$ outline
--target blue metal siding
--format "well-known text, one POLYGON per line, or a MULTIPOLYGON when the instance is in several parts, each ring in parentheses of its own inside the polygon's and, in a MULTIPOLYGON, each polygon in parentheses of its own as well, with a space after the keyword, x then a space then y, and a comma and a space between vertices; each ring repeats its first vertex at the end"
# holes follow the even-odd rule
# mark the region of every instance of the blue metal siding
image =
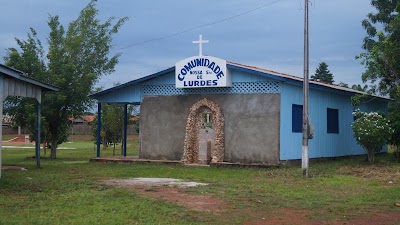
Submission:
MULTIPOLYGON (((351 125, 353 121, 353 108, 351 104, 351 96, 338 94, 320 90, 310 89, 310 122, 314 127, 314 138, 309 141, 310 149, 310 158, 329 157, 352 155, 365 154, 364 150, 357 144, 353 136, 351 125), (327 133, 327 108, 331 108, 338 109, 339 123, 339 133, 327 133)), ((281 160, 301 159, 302 137, 302 133, 293 133, 291 128, 292 122, 292 104, 303 104, 303 98, 302 87, 284 83, 281 83, 281 104, 280 157, 281 160)), ((384 111, 387 103, 380 100, 375 100, 380 104, 376 104, 371 102, 362 107, 384 111)))
POLYGON ((388 108, 387 106, 388 102, 380 100, 381 99, 375 98, 371 100, 366 100, 366 103, 364 103, 357 107, 359 109, 362 111, 366 112, 370 112, 372 111, 384 113, 386 114, 388 112, 388 108))
POLYGON ((171 84, 175 85, 175 70, 171 71, 173 72, 168 72, 168 73, 163 75, 149 80, 141 83, 139 84, 143 85, 156 85, 167 84, 171 84))
POLYGON ((228 73, 231 73, 232 83, 243 82, 252 82, 269 81, 277 81, 266 77, 254 74, 236 70, 230 69, 228 67, 228 73))
POLYGON ((135 84, 137 85, 134 85, 126 86, 117 90, 98 97, 98 102, 111 103, 132 103, 141 102, 142 98, 140 86, 140 85, 135 84))

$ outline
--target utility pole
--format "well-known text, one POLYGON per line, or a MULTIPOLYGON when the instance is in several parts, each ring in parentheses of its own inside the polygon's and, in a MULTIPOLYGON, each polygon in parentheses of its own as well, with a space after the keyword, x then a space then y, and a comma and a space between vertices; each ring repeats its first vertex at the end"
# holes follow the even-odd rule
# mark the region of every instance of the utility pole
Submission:
POLYGON ((305 0, 305 4, 304 35, 304 68, 303 91, 303 98, 304 102, 303 107, 303 113, 302 136, 302 167, 303 177, 309 177, 309 147, 308 140, 309 136, 308 132, 309 126, 309 48, 308 25, 308 1, 310 0, 305 0))

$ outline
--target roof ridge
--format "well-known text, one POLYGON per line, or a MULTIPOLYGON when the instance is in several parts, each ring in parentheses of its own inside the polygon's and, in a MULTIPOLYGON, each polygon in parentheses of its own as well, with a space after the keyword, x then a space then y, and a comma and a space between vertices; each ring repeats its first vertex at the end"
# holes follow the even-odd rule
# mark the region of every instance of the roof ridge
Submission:
MULTIPOLYGON (((303 77, 299 77, 294 75, 289 74, 263 68, 251 65, 244 64, 231 61, 227 60, 227 63, 234 65, 240 66, 248 69, 257 70, 263 72, 267 72, 278 76, 297 80, 303 82, 303 77)), ((386 99, 390 99, 388 98, 383 96, 373 95, 366 92, 361 91, 353 89, 349 87, 344 87, 337 84, 331 84, 320 81, 309 80, 310 83, 327 87, 340 90, 356 93, 361 94, 365 94, 386 99)))

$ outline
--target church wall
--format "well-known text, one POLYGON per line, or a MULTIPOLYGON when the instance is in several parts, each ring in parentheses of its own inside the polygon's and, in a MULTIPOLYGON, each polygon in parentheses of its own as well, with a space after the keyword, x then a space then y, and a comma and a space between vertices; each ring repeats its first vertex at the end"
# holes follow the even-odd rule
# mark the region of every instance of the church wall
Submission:
POLYGON ((225 152, 224 161, 231 162, 277 164, 279 161, 279 148, 280 94, 222 94, 194 95, 162 96, 145 96, 142 101, 141 110, 141 147, 140 158, 152 159, 180 160, 182 156, 185 136, 185 129, 190 107, 198 101, 204 98, 212 100, 222 108, 225 120, 225 152))
MULTIPOLYGON (((351 125, 354 119, 352 112, 355 110, 351 103, 351 95, 341 93, 310 88, 309 108, 310 122, 314 127, 314 138, 309 140, 309 154, 310 158, 332 157, 365 154, 365 151, 356 142, 353 133, 351 125), (327 133, 327 108, 338 109, 339 119, 339 133, 327 133)), ((296 133, 292 132, 292 104, 303 105, 303 92, 302 87, 290 84, 281 84, 281 103, 282 107, 281 112, 281 132, 280 156, 281 160, 301 159, 302 145, 302 133, 296 133)), ((385 112, 387 109, 387 102, 382 100, 375 100, 361 106, 362 111, 381 111, 385 112)), ((386 147, 381 151, 386 151, 386 147)))
MULTIPOLYGON (((232 77, 232 87, 184 88, 175 88, 175 72, 170 70, 147 80, 128 85, 99 97, 99 102, 106 102, 123 103, 128 102, 141 103, 141 127, 142 147, 141 158, 150 159, 161 159, 180 160, 182 156, 186 122, 190 107, 202 98, 206 97, 220 105, 225 115, 225 161, 232 162, 276 164, 280 160, 286 160, 301 159, 301 150, 302 134, 292 132, 292 104, 303 105, 303 93, 301 83, 296 81, 266 77, 248 70, 239 70, 228 66, 228 71, 232 77)), ((354 109, 351 103, 351 96, 355 93, 339 91, 331 88, 310 85, 310 117, 311 123, 314 127, 314 138, 309 141, 310 151, 310 158, 331 157, 365 154, 364 150, 355 141, 351 127, 354 109), (327 108, 339 109, 339 133, 327 133, 327 108)), ((387 111, 387 101, 377 98, 359 107, 364 111, 387 111)), ((386 151, 387 147, 384 147, 382 151, 386 151)))

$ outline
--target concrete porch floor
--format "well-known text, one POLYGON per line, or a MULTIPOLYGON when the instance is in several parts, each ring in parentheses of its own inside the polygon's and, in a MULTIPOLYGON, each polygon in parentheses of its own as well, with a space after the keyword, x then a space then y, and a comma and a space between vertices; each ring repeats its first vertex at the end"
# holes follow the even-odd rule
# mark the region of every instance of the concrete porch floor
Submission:
POLYGON ((157 160, 141 159, 137 156, 125 156, 127 157, 119 156, 115 156, 113 157, 98 157, 90 159, 91 162, 111 163, 146 163, 163 164, 167 164, 178 165, 182 164, 183 165, 181 161, 161 160, 157 160))
POLYGON ((209 165, 199 164, 185 164, 184 165, 182 161, 166 160, 159 160, 141 159, 137 156, 125 156, 127 157, 119 156, 116 156, 112 157, 98 157, 90 159, 90 162, 111 163, 128 163, 133 164, 137 163, 144 164, 148 163, 153 164, 158 164, 181 165, 188 166, 211 167, 225 167, 248 168, 275 168, 280 166, 278 165, 256 164, 234 163, 227 162, 211 163, 209 165))

